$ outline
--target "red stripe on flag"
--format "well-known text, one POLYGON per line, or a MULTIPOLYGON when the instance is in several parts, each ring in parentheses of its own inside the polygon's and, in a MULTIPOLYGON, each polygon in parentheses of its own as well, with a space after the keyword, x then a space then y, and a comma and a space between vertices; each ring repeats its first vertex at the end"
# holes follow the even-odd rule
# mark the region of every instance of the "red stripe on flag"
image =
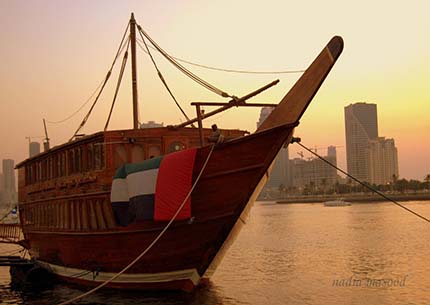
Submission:
MULTIPOLYGON (((155 193, 155 200, 154 221, 167 221, 171 219, 178 209, 189 192, 192 186, 192 178, 196 149, 191 149, 169 154, 164 157, 159 168, 155 193)), ((191 195, 176 218, 176 220, 191 218, 191 195)))

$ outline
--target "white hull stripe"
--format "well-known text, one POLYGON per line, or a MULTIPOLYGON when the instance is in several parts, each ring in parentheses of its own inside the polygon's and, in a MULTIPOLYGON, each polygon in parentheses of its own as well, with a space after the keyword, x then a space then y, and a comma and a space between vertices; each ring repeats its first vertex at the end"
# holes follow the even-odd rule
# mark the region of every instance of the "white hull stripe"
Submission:
MULTIPOLYGON (((187 269, 183 270, 180 270, 168 272, 156 273, 147 273, 133 274, 127 273, 123 274, 114 280, 113 283, 136 284, 167 282, 181 280, 191 280, 194 285, 198 284, 200 277, 196 269, 187 269)), ((103 282, 113 277, 117 273, 104 272, 100 272, 94 277, 93 273, 87 270, 66 267, 47 263, 46 262, 38 261, 39 264, 56 274, 67 278, 99 282, 103 282)))

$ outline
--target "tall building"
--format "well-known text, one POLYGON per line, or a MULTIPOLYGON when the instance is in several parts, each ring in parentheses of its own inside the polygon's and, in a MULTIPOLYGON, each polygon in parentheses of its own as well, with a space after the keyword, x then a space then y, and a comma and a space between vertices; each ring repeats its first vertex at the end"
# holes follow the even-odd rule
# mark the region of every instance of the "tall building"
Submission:
POLYGON ((38 142, 30 142, 29 145, 29 156, 30 158, 40 153, 40 143, 38 142))
POLYGON ((369 159, 370 177, 369 182, 376 185, 392 183, 399 177, 397 149, 395 146, 394 139, 386 139, 383 137, 377 138, 379 139, 369 141, 369 145, 368 150, 369 159))
POLYGON ((260 115, 259 120, 256 124, 258 129, 262 123, 266 120, 269 115, 273 110, 275 108, 271 107, 262 107, 260 111, 260 115))
POLYGON ((289 167, 289 155, 288 148, 282 148, 278 154, 275 159, 269 179, 266 184, 266 186, 275 188, 279 188, 280 185, 287 186, 291 185, 289 174, 290 174, 289 167))
MULTIPOLYGON (((288 148, 282 148, 275 159, 273 165, 271 173, 269 179, 266 184, 267 187, 278 188, 282 185, 285 186, 291 186, 291 177, 289 167, 289 155, 288 148)), ((272 107, 265 107, 261 108, 259 120, 256 124, 258 129, 261 124, 265 121, 274 108, 272 107)))
POLYGON ((4 187, 5 191, 11 191, 15 192, 16 191, 15 182, 14 161, 15 160, 7 159, 3 159, 2 163, 2 167, 4 183, 4 187))
POLYGON ((2 173, 0 173, 0 192, 3 192, 4 190, 4 178, 2 173))
POLYGON ((394 139, 386 139, 378 135, 377 111, 376 104, 356 103, 345 107, 345 126, 348 172, 359 180, 374 184, 386 184, 391 182, 399 176, 397 150, 395 146, 394 139))
POLYGON ((378 136, 377 109, 376 104, 360 103, 355 103, 345 107, 344 109, 345 117, 346 152, 347 158, 347 165, 348 173, 360 180, 370 182, 369 158, 367 154, 368 145, 370 140, 376 140, 378 136))
POLYGON ((8 202, 15 201, 16 195, 15 179, 14 164, 14 160, 8 159, 3 159, 2 161, 3 181, 3 196, 5 201, 8 202))

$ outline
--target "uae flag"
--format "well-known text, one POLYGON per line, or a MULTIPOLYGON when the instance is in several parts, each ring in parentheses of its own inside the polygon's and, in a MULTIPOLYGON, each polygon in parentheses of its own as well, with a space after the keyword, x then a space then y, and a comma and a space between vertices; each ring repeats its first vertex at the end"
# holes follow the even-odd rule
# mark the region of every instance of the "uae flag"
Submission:
MULTIPOLYGON (((111 202, 117 223, 124 226, 136 221, 143 220, 168 221, 171 219, 185 199, 192 187, 192 180, 196 149, 190 149, 135 163, 125 164, 117 170, 112 182, 111 195, 111 202)), ((185 204, 178 215, 175 220, 181 220, 191 218, 191 197, 190 195, 185 204)))

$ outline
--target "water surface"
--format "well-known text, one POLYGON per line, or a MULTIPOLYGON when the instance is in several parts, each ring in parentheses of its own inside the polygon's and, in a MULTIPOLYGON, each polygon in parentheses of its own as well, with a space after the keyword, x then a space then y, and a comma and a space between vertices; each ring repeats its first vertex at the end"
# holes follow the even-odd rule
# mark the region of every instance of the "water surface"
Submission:
MULTIPOLYGON (((257 203, 253 208, 247 223, 212 279, 210 285, 201 288, 192 294, 167 294, 118 292, 109 290, 98 292, 84 300, 79 304, 281 304, 408 304, 413 305, 430 304, 430 224, 387 202, 388 203, 357 204, 347 207, 325 207, 321 204, 281 204, 257 203)), ((58 285, 52 289, 37 293, 21 292, 10 289, 8 268, 0 266, 0 299, 2 304, 54 304, 71 298, 83 292, 76 288, 58 285)), ((408 207, 430 218, 430 201, 403 203, 408 207)), ((11 245, 0 245, 0 252, 13 250, 11 245)))

